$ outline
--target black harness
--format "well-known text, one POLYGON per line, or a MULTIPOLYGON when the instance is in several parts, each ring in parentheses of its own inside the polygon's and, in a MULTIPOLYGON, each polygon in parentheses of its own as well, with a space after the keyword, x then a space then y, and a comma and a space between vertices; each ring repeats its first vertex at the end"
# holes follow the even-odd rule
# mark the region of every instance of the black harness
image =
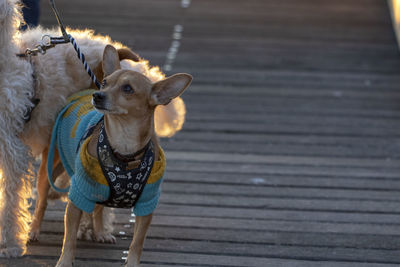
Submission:
MULTIPOLYGON (((27 123, 30 121, 31 117, 33 111, 39 103, 41 99, 33 97, 29 99, 32 104, 26 107, 23 117, 24 122, 27 123)), ((37 83, 37 78, 34 71, 33 75, 32 73, 33 83, 33 92, 35 92, 37 83)), ((32 67, 35 72, 35 68, 33 62, 32 62, 29 57, 29 61, 32 66, 32 67)), ((17 54, 17 56, 22 57, 21 54, 17 54)))
POLYGON ((40 101, 40 99, 36 98, 31 98, 30 101, 32 102, 33 106, 31 106, 27 107, 25 112, 23 116, 24 122, 27 123, 30 121, 31 117, 33 111, 39 103, 40 101))
POLYGON ((154 162, 154 146, 152 141, 150 140, 145 147, 128 158, 135 160, 134 157, 144 151, 139 167, 132 169, 128 169, 128 162, 120 160, 114 153, 108 140, 104 125, 104 121, 101 120, 100 132, 97 145, 97 151, 98 159, 104 175, 110 187, 110 195, 107 201, 98 203, 109 207, 122 208, 132 208, 139 198, 150 175, 154 162))

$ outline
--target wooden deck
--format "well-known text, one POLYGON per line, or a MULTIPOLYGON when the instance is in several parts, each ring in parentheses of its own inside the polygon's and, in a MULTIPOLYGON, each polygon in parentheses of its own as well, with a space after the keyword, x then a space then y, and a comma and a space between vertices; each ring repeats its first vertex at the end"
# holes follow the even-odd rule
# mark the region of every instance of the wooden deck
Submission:
MULTIPOLYGON (((195 76, 194 83, 184 96, 188 111, 184 130, 171 139, 162 140, 167 153, 168 165, 160 204, 149 232, 142 259, 144 267, 157 266, 247 266, 345 267, 400 266, 400 58, 386 0, 193 0, 186 13, 182 43, 172 72, 189 72, 195 76)), ((120 1, 98 0, 87 1, 71 0, 57 2, 65 23, 75 27, 90 27, 130 46, 154 65, 163 65, 170 44, 173 25, 181 22, 180 0, 126 0, 120 1)), ((40 241, 29 246, 27 257, 15 260, 0 260, 0 266, 52 266, 60 254, 63 232, 63 205, 49 206, 40 241)), ((132 227, 130 213, 119 209, 115 234, 119 237, 116 246, 79 241, 77 266, 120 266, 131 239, 132 227)), ((43 24, 48 26, 56 23, 47 2, 43 0, 43 24)))

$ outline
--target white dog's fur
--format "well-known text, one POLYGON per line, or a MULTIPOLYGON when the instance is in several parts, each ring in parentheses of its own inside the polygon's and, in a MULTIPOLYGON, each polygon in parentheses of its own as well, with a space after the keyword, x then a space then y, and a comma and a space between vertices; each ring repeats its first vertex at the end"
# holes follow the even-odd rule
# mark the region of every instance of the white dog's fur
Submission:
MULTIPOLYGON (((39 156, 48 145, 51 129, 58 111, 64 106, 67 96, 77 91, 91 86, 91 82, 76 54, 71 44, 58 45, 50 50, 44 55, 32 56, 32 65, 28 60, 19 58, 15 54, 24 52, 26 48, 32 48, 40 42, 42 35, 47 34, 54 36, 61 35, 58 31, 39 28, 22 33, 18 33, 18 27, 21 20, 19 9, 15 0, 0 0, 0 153, 0 170, 2 174, 0 181, 0 257, 13 257, 22 255, 25 251, 29 228, 30 217, 28 200, 31 196, 32 163, 35 157, 39 156), (31 97, 40 98, 40 104, 34 109, 30 122, 24 123, 23 116, 28 106, 32 106, 31 97), (36 75, 36 86, 33 90, 34 82, 32 74, 36 75)), ((88 64, 93 68, 101 62, 104 49, 107 44, 111 44, 118 49, 124 46, 120 43, 112 42, 108 36, 96 36, 89 30, 81 31, 66 29, 75 38, 81 49, 85 54, 88 64)), ((167 106, 158 108, 156 112, 156 131, 159 136, 170 136, 180 129, 184 121, 185 109, 182 99, 177 99, 167 106)), ((154 82, 165 77, 157 67, 149 67, 148 62, 144 60, 137 62, 124 60, 121 64, 123 68, 129 68, 144 74, 154 82)))

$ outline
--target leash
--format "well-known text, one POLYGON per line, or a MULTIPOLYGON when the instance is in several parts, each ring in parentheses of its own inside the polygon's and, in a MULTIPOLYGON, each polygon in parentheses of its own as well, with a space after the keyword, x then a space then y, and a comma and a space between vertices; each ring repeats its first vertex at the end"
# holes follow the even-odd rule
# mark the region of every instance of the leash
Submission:
MULTIPOLYGON (((48 49, 55 47, 58 44, 63 44, 71 42, 76 52, 78 57, 83 64, 86 71, 97 88, 100 89, 101 85, 97 78, 90 68, 85 59, 85 57, 74 38, 66 32, 65 27, 64 27, 55 4, 54 0, 49 0, 52 9, 55 15, 63 37, 52 37, 49 35, 44 35, 42 38, 42 43, 37 45, 33 49, 27 48, 24 53, 19 53, 15 55, 21 58, 28 58, 31 62, 31 57, 40 54, 44 55, 48 49), (43 42, 46 37, 48 38, 48 42, 43 42)), ((23 116, 23 119, 25 123, 29 122, 31 118, 31 115, 34 109, 39 103, 40 99, 33 98, 31 101, 33 105, 32 107, 27 107, 27 109, 23 116)))
POLYGON ((24 53, 15 54, 22 58, 27 57, 36 56, 40 54, 44 55, 48 49, 52 48, 59 44, 71 43, 77 53, 77 56, 83 64, 86 71, 97 88, 100 89, 101 85, 97 78, 90 68, 86 61, 85 56, 81 51, 75 39, 69 34, 67 32, 62 22, 54 1, 55 0, 49 0, 52 9, 55 15, 58 24, 61 31, 62 35, 61 37, 53 37, 45 34, 42 38, 42 43, 37 45, 32 49, 27 48, 24 53), (48 38, 47 42, 44 42, 44 38, 48 38))
POLYGON ((77 53, 78 58, 80 59, 83 64, 86 71, 98 89, 100 89, 101 85, 99 81, 97 79, 95 75, 91 70, 85 59, 84 55, 81 51, 77 43, 73 37, 69 34, 67 33, 63 24, 61 20, 61 18, 55 5, 55 1, 53 0, 49 0, 52 9, 55 15, 62 34, 64 36, 60 37, 50 37, 50 44, 55 44, 53 45, 59 44, 72 42, 71 43, 77 53))

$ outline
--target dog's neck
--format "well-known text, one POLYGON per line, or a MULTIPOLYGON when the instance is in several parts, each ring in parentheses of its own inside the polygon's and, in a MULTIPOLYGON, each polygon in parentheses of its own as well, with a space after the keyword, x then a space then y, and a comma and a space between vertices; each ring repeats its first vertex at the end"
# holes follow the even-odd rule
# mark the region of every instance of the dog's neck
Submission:
POLYGON ((136 152, 143 148, 154 136, 154 122, 153 115, 146 116, 139 118, 128 118, 124 116, 118 116, 110 114, 104 115, 104 120, 105 128, 110 144, 114 151, 120 154, 125 155, 131 154, 136 152))

